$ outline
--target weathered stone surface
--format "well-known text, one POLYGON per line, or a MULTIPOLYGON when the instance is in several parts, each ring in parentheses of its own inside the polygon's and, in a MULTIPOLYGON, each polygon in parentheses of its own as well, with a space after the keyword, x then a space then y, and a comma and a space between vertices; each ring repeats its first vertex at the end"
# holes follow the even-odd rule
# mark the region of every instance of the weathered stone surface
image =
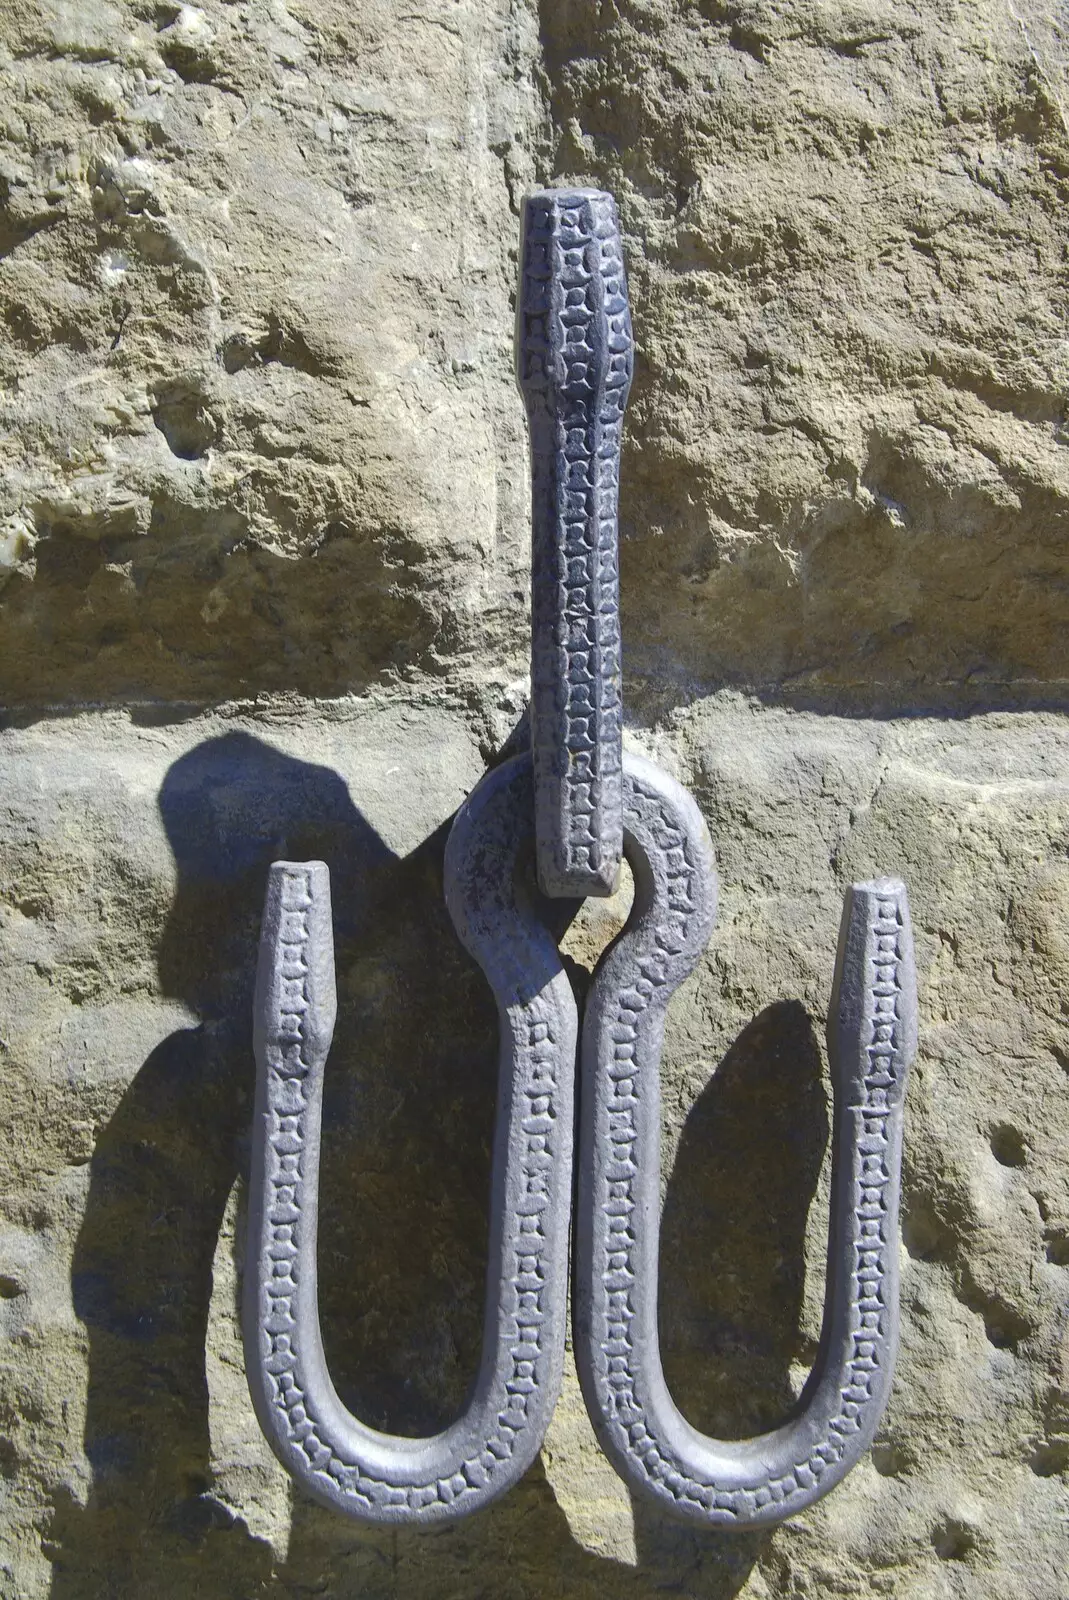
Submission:
POLYGON ((555 163, 614 190, 634 244, 628 254, 638 351, 624 468, 622 589, 629 670, 656 683, 679 662, 692 685, 727 679, 812 697, 961 699, 965 685, 1015 702, 1041 681, 1066 679, 1059 584, 1069 502, 1065 422, 1065 207, 1069 146, 1066 38, 1011 4, 782 4, 775 0, 620 7, 608 22, 600 7, 543 2, 542 24, 557 140, 555 163))
POLYGON ((1037 1, 923 4, 640 3, 432 4, 95 5, 12 3, 7 13, 2 170, 5 470, 0 672, 8 699, 27 704, 221 696, 282 689, 337 695, 399 671, 478 675, 488 657, 522 666, 526 502, 520 405, 511 390, 511 315, 519 187, 535 178, 585 179, 616 192, 625 229, 639 349, 624 468, 624 619, 630 690, 659 704, 725 680, 823 699, 1029 702, 1065 678, 1063 557, 1069 501, 1064 429, 1069 46, 1037 1))
MULTIPOLYGON (((835 1593, 1058 1599, 1069 1539, 1069 1214, 1064 841, 1069 833, 1069 735, 1057 716, 993 715, 956 723, 830 719, 720 698, 680 714, 640 742, 695 789, 719 846, 723 907, 706 961, 673 1003, 665 1062, 664 1362, 675 1395, 698 1426, 730 1435, 773 1423, 798 1389, 819 1333, 827 1112, 821 1039, 843 883, 882 868, 905 873, 912 887, 923 1033, 908 1104, 901 1357, 898 1383, 876 1450, 825 1503, 770 1537, 704 1539, 633 1507, 596 1450, 571 1371, 540 1465, 500 1506, 442 1536, 365 1534, 296 1498, 257 1430, 242 1372, 236 1298, 252 1073, 248 1009, 263 872, 273 854, 323 855, 335 876, 340 1017, 328 1075, 322 1281, 327 1349, 343 1398, 382 1425, 425 1432, 461 1407, 479 1346, 495 1046, 491 1000, 452 936, 441 901, 442 826, 480 769, 477 726, 406 691, 330 714, 198 719, 147 729, 111 712, 3 736, 3 1242, 4 1596, 65 1596, 353 1593, 646 1595, 667 1585, 700 1596, 835 1593)), ((591 903, 564 940, 572 959, 588 960, 626 913, 626 889, 618 902, 591 903)))
POLYGON ((0 670, 7 700, 35 704, 130 697, 199 699, 275 688, 334 695, 387 673, 426 668, 516 643, 522 604, 524 508, 522 413, 511 388, 511 300, 515 228, 506 179, 513 127, 527 131, 538 108, 532 75, 533 21, 511 20, 507 3, 415 9, 404 5, 83 5, 16 5, 2 37, 4 69, 3 415, 12 432, 4 484, 2 559, 7 563, 0 670))
MULTIPOLYGON (((889 1595, 911 1600, 1063 1600, 1069 1557, 1069 740, 1066 655, 1069 31, 1040 0, 780 4, 778 0, 463 0, 174 4, 9 0, 0 10, 0 707, 0 1600, 341 1595, 639 1600, 668 1591, 714 1600, 889 1595), (819 1332, 827 1112, 821 1037, 843 884, 884 871, 908 879, 918 948, 923 1038, 907 1101, 902 1352, 897 1389, 874 1455, 817 1509, 768 1537, 703 1538, 636 1509, 594 1445, 572 1368, 539 1464, 500 1507, 438 1536, 365 1534, 296 1498, 256 1427, 245 1383, 236 1315, 252 1073, 248 1011, 267 861, 322 856, 333 870, 341 1018, 328 1072, 322 1264, 325 1340, 343 1400, 382 1426, 426 1433, 462 1407, 479 1341, 495 1046, 492 1001, 452 936, 440 895, 444 824, 518 721, 527 696, 527 464, 511 347, 519 193, 554 180, 612 189, 623 221, 638 350, 622 484, 625 700, 633 742, 693 788, 719 850, 723 905, 707 958, 673 1004, 665 1059, 664 1362, 675 1397, 700 1428, 741 1435, 778 1419, 801 1384, 819 1332)), ((577 984, 627 913, 627 890, 585 907, 563 938, 577 984)))

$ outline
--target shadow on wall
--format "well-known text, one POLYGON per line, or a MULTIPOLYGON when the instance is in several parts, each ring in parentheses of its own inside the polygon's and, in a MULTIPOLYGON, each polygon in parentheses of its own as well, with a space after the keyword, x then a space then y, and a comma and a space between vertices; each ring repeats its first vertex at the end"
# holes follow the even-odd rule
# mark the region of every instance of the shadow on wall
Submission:
MULTIPOLYGON (((213 1491, 205 1355, 213 1259, 227 1197, 246 1164, 254 1073, 250 1015, 260 912, 270 860, 324 858, 332 871, 340 1015, 327 1079, 320 1254, 324 1342, 341 1398, 370 1424, 414 1435, 438 1429, 459 1412, 477 1365, 485 1268, 487 1191, 496 1066, 496 1019, 488 988, 455 939, 442 900, 443 828, 402 861, 384 845, 332 770, 292 759, 243 732, 204 742, 171 766, 158 801, 179 872, 176 897, 158 954, 162 988, 197 1012, 199 1025, 173 1033, 149 1055, 98 1141, 72 1271, 74 1304, 90 1343, 85 1448, 94 1474, 87 1504, 59 1501, 46 1544, 54 1564, 53 1600, 281 1596, 576 1597, 635 1600, 661 1590, 727 1600, 741 1588, 768 1536, 715 1537, 661 1521, 636 1506, 637 1569, 594 1557, 576 1544, 539 1463, 499 1506, 458 1526, 427 1533, 363 1530, 295 1496, 288 1553, 283 1563, 213 1491)), ((799 1006, 774 1006, 745 1031, 691 1114, 667 1192, 661 1325, 667 1369, 679 1402, 696 1423, 748 1432, 783 1411, 802 1286, 802 1235, 826 1127, 813 1034, 799 1006)))
POLYGON ((800 1002, 786 1001, 767 1006, 740 1034, 688 1114, 666 1197, 662 1221, 661 1349, 666 1378, 692 1425, 717 1437, 746 1437, 782 1423, 794 1400, 787 1378, 792 1362, 813 1362, 817 1348, 800 1341, 807 1215, 818 1183, 829 1127, 819 1048, 809 1016, 800 1002))

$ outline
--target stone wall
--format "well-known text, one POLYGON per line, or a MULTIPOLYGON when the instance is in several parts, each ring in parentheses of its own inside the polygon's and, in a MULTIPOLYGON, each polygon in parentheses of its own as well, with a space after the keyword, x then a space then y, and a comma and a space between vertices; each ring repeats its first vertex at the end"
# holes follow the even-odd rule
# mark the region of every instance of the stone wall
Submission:
MULTIPOLYGON (((0 7, 0 950, 0 1596, 2 1600, 286 1596, 642 1600, 667 1591, 711 1600, 890 1595, 908 1600, 1064 1600, 1069 1559, 1069 618, 1069 221, 1069 27, 1038 0, 305 0, 173 5, 141 0, 6 0, 0 7), (496 1509, 435 1535, 362 1533, 294 1495, 259 1434, 245 1386, 236 1315, 251 1104, 250 989, 266 863, 280 854, 330 862, 336 910, 340 1016, 328 1087, 321 1264, 325 1342, 339 1393, 371 1423, 418 1434, 457 1414, 478 1357, 496 1038, 490 996, 453 938, 441 900, 442 846, 451 814, 522 717, 527 670, 527 446, 510 356, 519 195, 553 178, 591 181, 616 193, 624 226, 638 351, 623 465, 622 568, 628 738, 688 783, 709 820, 722 869, 722 912, 705 961, 673 1004, 666 1055, 662 1337, 668 1381, 691 1421, 736 1436, 773 1424, 799 1391, 820 1331, 829 1113, 822 1034, 843 885, 885 870, 908 878, 917 938, 923 1036, 908 1100, 900 1378, 874 1452, 826 1502, 770 1536, 703 1537, 635 1506, 596 1448, 572 1370, 539 1463, 496 1509)), ((612 902, 585 910, 564 936, 577 984, 627 909, 612 902)))

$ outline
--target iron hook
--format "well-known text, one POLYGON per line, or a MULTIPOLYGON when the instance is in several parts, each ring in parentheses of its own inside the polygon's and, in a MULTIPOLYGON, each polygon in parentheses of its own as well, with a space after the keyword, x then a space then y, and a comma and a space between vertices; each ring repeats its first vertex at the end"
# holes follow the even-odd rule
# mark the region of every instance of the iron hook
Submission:
POLYGON ((574 1345, 584 1396, 602 1447, 630 1488, 675 1514, 715 1527, 742 1529, 771 1525, 806 1508, 842 1479, 870 1444, 890 1392, 898 1328, 898 1213, 904 1091, 918 1031, 911 928, 905 886, 895 878, 852 885, 845 897, 828 1026, 834 1105, 831 1218, 824 1320, 817 1360, 792 1416, 774 1431, 736 1443, 708 1438, 686 1422, 669 1393, 661 1365, 657 1325, 660 1161, 659 1064, 668 1000, 701 956, 715 919, 717 886, 711 842, 696 803, 675 781, 648 761, 624 756, 624 846, 635 877, 635 903, 629 924, 600 960, 587 1002, 582 1037, 574 1345))
POLYGON ((483 970, 497 1000, 500 1040, 498 1106, 492 1157, 489 1256, 481 1365, 469 1404, 460 1418, 436 1437, 417 1439, 384 1434, 363 1424, 344 1407, 331 1382, 320 1335, 316 1263, 320 1131, 324 1070, 334 1028, 336 1004, 328 870, 323 862, 277 862, 271 867, 262 929, 255 1010, 255 1047, 258 1066, 243 1327, 247 1374, 259 1423, 280 1460, 313 1498, 364 1523, 425 1524, 463 1516, 495 1500, 523 1475, 541 1445, 560 1386, 565 1336, 572 1155, 573 1077, 578 1028, 576 1006, 553 939, 515 890, 517 854, 529 835, 533 801, 530 758, 522 755, 487 773, 457 814, 445 852, 446 901, 458 935, 483 970))

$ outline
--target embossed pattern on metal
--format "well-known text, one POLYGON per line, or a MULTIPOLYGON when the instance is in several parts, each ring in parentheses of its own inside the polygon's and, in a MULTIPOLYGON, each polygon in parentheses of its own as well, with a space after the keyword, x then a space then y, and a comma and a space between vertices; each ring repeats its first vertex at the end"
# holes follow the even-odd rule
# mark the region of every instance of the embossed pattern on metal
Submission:
POLYGON ((331 1383, 319 1332, 316 1255, 321 1110, 324 1070, 336 1016, 328 868, 322 863, 276 862, 271 869, 262 929, 255 1016, 258 1071, 244 1318, 246 1367, 259 1422, 277 1455, 305 1490, 325 1504, 366 1523, 421 1524, 454 1519, 497 1499, 522 1475, 539 1450, 559 1390, 565 1337, 572 1152, 573 1079, 577 1037, 576 1005, 552 937, 516 895, 517 850, 529 836, 533 801, 530 759, 523 755, 488 773, 458 813, 446 848, 446 900, 460 939, 485 973, 497 1000, 501 1029, 498 1106, 491 1180, 488 1278, 481 1364, 471 1400, 460 1419, 434 1438, 389 1436, 364 1425, 344 1408, 331 1383))
POLYGON ((659 1062, 668 1000, 699 958, 715 918, 716 884, 711 844, 695 802, 672 779, 647 762, 624 757, 625 844, 636 882, 636 905, 627 929, 601 960, 588 998, 583 1031, 574 1344, 584 1395, 601 1444, 629 1487, 672 1513, 716 1527, 741 1529, 770 1525, 801 1511, 840 1481, 870 1444, 889 1393, 898 1338, 897 1227, 904 1091, 916 1040, 916 999, 911 930, 905 888, 896 878, 856 884, 846 894, 828 1029, 835 1102, 831 1218, 824 1325, 818 1358, 793 1416, 773 1432, 734 1443, 707 1438, 686 1422, 667 1391, 658 1344, 659 1062))
POLYGON ((522 889, 516 869, 533 824, 540 882, 546 894, 567 898, 612 892, 624 849, 635 874, 635 905, 627 926, 597 964, 584 1015, 573 1341, 585 1398, 604 1451, 633 1490, 674 1514, 722 1529, 765 1527, 803 1510, 843 1478, 871 1442, 889 1394, 898 1336, 897 1227, 904 1091, 918 1031, 912 941, 905 886, 896 878, 856 884, 846 893, 828 1027, 834 1098, 831 1216, 824 1323, 817 1361, 791 1417, 771 1432, 735 1443, 706 1437, 686 1421, 667 1392, 658 1345, 660 1059, 668 1001, 699 960, 715 921, 717 887, 712 845, 695 800, 650 761, 622 754, 616 510, 621 426, 631 375, 630 322, 615 209, 610 196, 591 190, 543 190, 526 197, 517 368, 530 419, 533 464, 532 751, 489 772, 457 814, 445 852, 446 900, 458 934, 487 977, 499 1006, 500 1062, 490 1201, 489 1256, 481 1364, 470 1402, 456 1423, 430 1439, 399 1438, 370 1429, 345 1409, 332 1386, 321 1342, 315 1273, 322 1083, 336 1015, 328 872, 325 864, 277 862, 271 870, 261 940, 255 1019, 258 1070, 244 1319, 247 1374, 260 1423, 278 1456, 310 1495, 363 1522, 416 1525, 456 1519, 500 1496, 522 1475, 539 1449, 557 1397, 564 1357, 577 1008, 552 937, 522 889))
POLYGON ((621 690, 617 513, 622 422, 632 375, 633 347, 622 248, 613 198, 593 189, 549 189, 529 193, 524 200, 521 279, 517 318, 517 380, 528 411, 532 466, 532 684, 531 729, 535 776, 536 841, 539 879, 543 891, 554 898, 612 894, 621 861, 621 690))

